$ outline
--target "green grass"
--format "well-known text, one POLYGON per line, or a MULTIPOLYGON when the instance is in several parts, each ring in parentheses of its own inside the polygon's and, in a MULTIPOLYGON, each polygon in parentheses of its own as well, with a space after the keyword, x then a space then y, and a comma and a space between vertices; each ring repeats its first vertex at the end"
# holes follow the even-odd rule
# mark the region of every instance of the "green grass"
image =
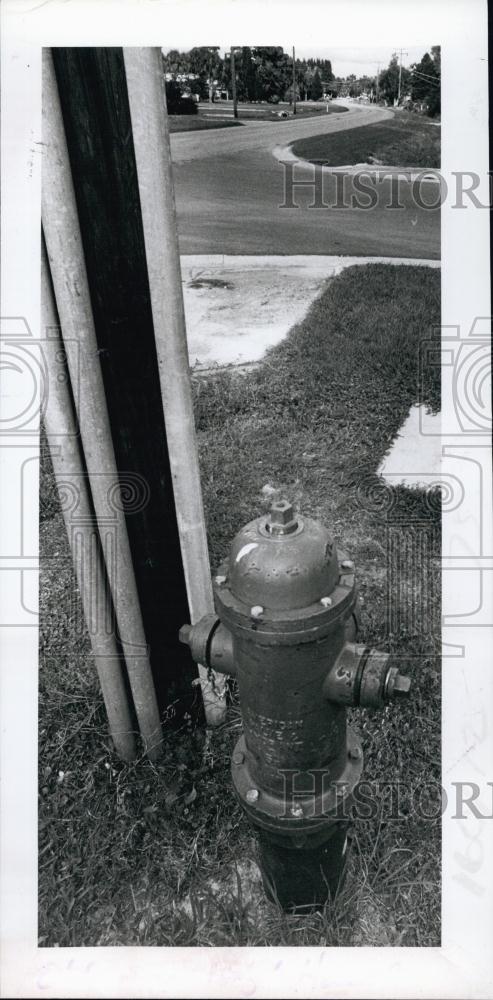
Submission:
POLYGON ((439 126, 408 113, 395 113, 392 120, 368 125, 342 132, 299 140, 292 145, 292 150, 295 155, 315 163, 323 163, 329 166, 345 166, 359 163, 400 167, 404 168, 417 167, 439 168, 441 160, 441 130, 439 126))
MULTIPOLYGON (((246 105, 240 105, 238 110, 239 118, 235 120, 232 116, 232 106, 229 105, 223 109, 224 115, 229 117, 222 118, 215 112, 210 112, 207 106, 200 107, 198 116, 174 115, 169 116, 170 133, 232 127, 253 121, 264 121, 281 122, 291 120, 298 120, 327 114, 325 106, 319 108, 305 107, 299 103, 296 119, 289 105, 268 105, 264 106, 246 105), (278 110, 287 110, 289 119, 282 119, 277 116, 278 110)), ((328 113, 340 113, 346 111, 344 107, 329 105, 328 113)), ((216 104, 215 109, 221 106, 216 104)))
POLYGON ((290 120, 299 120, 302 118, 316 117, 322 115, 343 113, 347 111, 345 107, 329 104, 327 113, 326 104, 322 104, 317 107, 310 105, 305 106, 302 102, 297 102, 297 113, 294 117, 291 105, 282 103, 275 105, 266 105, 262 106, 248 105, 240 105, 238 110, 240 119, 245 120, 262 120, 285 121, 289 119, 278 119, 277 114, 278 111, 287 111, 290 120))
MULTIPOLYGON (((440 942, 440 822, 420 820, 413 811, 410 790, 403 793, 403 820, 394 823, 385 814, 383 797, 374 818, 355 823, 346 884, 339 900, 320 914, 287 917, 266 901, 259 883, 253 835, 232 794, 229 773, 230 752, 242 726, 234 695, 225 726, 206 735, 190 720, 178 734, 165 724, 162 762, 123 764, 112 751, 78 604, 72 601, 73 577, 47 459, 43 463, 41 544, 40 801, 40 943, 44 945, 375 945, 438 946, 440 942)), ((268 507, 264 486, 295 501, 306 514, 320 518, 355 561, 362 600, 363 639, 393 650, 414 681, 411 702, 379 712, 355 711, 350 714, 361 735, 365 754, 365 778, 418 786, 422 781, 440 783, 440 685, 437 641, 440 627, 439 505, 422 494, 401 487, 396 491, 395 530, 369 498, 378 483, 374 470, 417 395, 418 344, 440 320, 440 274, 428 268, 375 265, 349 269, 329 283, 306 317, 258 368, 245 375, 223 372, 193 381, 205 504, 213 568, 224 557, 235 530, 268 507), (398 596, 401 619, 392 635, 386 629, 386 587, 389 529, 400 539, 426 536, 429 560, 402 567, 398 596), (404 612, 409 595, 416 613, 411 620, 404 612)), ((421 395, 431 409, 439 407, 439 373, 430 371, 421 395)))
POLYGON ((170 133, 178 133, 198 130, 217 129, 237 126, 242 124, 241 122, 233 119, 230 120, 209 118, 204 118, 200 116, 184 115, 170 115, 168 118, 170 133))

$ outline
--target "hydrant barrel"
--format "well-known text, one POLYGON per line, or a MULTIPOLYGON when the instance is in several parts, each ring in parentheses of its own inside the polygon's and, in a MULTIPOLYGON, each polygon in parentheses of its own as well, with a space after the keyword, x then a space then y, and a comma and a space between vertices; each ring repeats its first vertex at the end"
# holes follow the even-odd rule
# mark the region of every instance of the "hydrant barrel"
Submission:
POLYGON ((238 638, 235 643, 235 664, 244 733, 252 781, 274 794, 283 795, 286 770, 297 769, 296 790, 309 794, 313 786, 313 769, 330 768, 337 772, 344 769, 346 752, 346 711, 342 705, 332 704, 321 696, 330 658, 335 659, 344 642, 344 630, 340 628, 338 636, 330 636, 311 647, 306 644, 268 646, 238 638))

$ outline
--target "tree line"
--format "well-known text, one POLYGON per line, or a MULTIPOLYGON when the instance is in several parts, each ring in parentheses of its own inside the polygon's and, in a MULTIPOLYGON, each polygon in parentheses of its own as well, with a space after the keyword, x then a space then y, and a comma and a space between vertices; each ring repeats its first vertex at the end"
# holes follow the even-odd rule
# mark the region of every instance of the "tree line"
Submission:
MULTIPOLYGON (((369 100, 392 104, 398 102, 423 108, 431 117, 440 114, 440 46, 432 46, 419 62, 408 67, 400 66, 397 53, 393 54, 388 67, 378 74, 358 77, 352 74, 344 78, 334 76, 330 59, 295 59, 295 96, 297 100, 318 100, 326 93, 333 97, 355 97, 366 96, 369 100)), ((293 100, 293 70, 292 57, 279 46, 266 46, 250 47, 235 47, 235 70, 237 99, 241 102, 293 100)), ((217 90, 231 92, 231 62, 229 52, 222 57, 218 46, 192 48, 185 52, 171 50, 163 56, 164 71, 180 83, 182 89, 197 93, 202 100, 212 97, 217 90)))
MULTIPOLYGON (((293 70, 292 57, 279 46, 264 46, 252 47, 242 46, 235 49, 235 69, 237 97, 239 101, 267 101, 275 103, 280 100, 292 100, 293 84, 293 70)), ((174 80, 194 76, 193 87, 201 99, 207 99, 211 89, 226 90, 231 94, 231 62, 229 54, 222 58, 218 46, 192 48, 187 52, 172 50, 163 55, 164 69, 174 80)), ((329 88, 334 78, 330 59, 295 59, 296 99, 318 100, 329 88)))
POLYGON ((393 54, 387 68, 377 75, 357 77, 353 74, 345 78, 336 77, 333 84, 333 93, 341 97, 347 96, 356 98, 365 95, 375 102, 379 101, 391 105, 398 101, 405 106, 414 105, 424 109, 429 116, 434 117, 440 114, 441 106, 441 53, 440 46, 432 46, 430 52, 426 52, 420 61, 408 67, 400 66, 398 54, 393 54))

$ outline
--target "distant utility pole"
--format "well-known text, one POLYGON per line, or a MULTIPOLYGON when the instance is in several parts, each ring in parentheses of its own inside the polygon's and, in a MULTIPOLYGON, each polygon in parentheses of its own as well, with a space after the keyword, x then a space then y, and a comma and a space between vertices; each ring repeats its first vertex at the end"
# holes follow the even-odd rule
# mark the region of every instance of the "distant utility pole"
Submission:
POLYGON ((296 79, 295 56, 295 49, 294 45, 292 50, 293 72, 293 113, 295 116, 297 112, 296 101, 296 79))
POLYGON ((231 77, 232 88, 233 110, 233 116, 236 120, 238 117, 236 86, 235 54, 235 47, 231 46, 230 53, 231 77))
POLYGON ((213 103, 213 94, 212 71, 212 53, 209 48, 209 78, 208 82, 209 86, 209 103, 213 103))
POLYGON ((401 96, 401 89, 402 67, 402 58, 403 54, 408 55, 409 53, 401 48, 400 50, 399 71, 398 94, 398 104, 401 96))
POLYGON ((379 100, 379 82, 380 68, 381 64, 380 63, 377 65, 376 86, 376 92, 375 96, 376 102, 377 104, 379 100))

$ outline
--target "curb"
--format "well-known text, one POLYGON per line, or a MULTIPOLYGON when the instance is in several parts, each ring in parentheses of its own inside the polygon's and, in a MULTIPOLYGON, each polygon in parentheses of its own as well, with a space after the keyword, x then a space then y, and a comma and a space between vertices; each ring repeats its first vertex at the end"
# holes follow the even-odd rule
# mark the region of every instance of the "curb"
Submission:
POLYGON ((396 266, 426 266, 434 268, 441 268, 441 261, 433 259, 386 257, 366 257, 323 255, 256 255, 194 254, 192 255, 180 255, 180 261, 183 268, 224 268, 228 270, 247 270, 264 269, 269 266, 275 268, 303 267, 308 266, 314 270, 325 271, 333 269, 336 274, 345 267, 381 263, 396 266))
POLYGON ((389 178, 396 176, 411 182, 417 181, 440 184, 442 179, 440 171, 435 168, 424 168, 416 169, 382 165, 376 166, 362 163, 343 166, 330 166, 322 164, 315 164, 311 161, 304 158, 295 156, 291 148, 294 142, 285 147, 278 146, 273 149, 272 154, 278 161, 293 162, 302 167, 314 167, 329 175, 334 174, 356 175, 362 173, 377 180, 389 178))

